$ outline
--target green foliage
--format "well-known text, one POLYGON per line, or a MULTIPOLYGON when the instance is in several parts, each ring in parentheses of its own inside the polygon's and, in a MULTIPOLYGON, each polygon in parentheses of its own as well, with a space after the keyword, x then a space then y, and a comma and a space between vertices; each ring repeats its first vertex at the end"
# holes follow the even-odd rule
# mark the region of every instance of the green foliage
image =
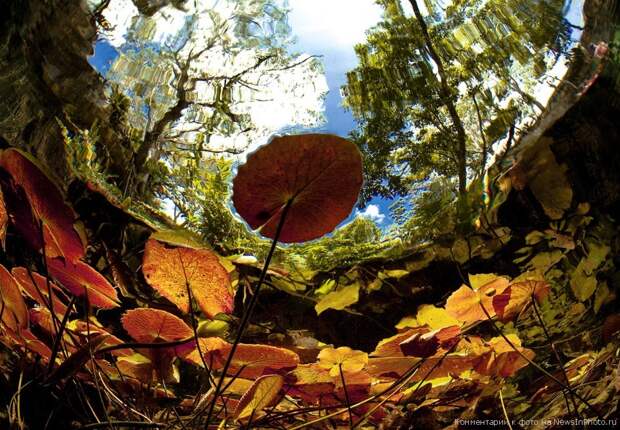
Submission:
POLYGON ((313 242, 299 246, 290 247, 291 254, 302 259, 307 267, 312 270, 326 270, 334 268, 350 266, 366 259, 376 257, 393 245, 392 241, 383 240, 381 231, 373 220, 358 215, 353 221, 335 231, 331 237, 325 237, 313 242))
POLYGON ((395 218, 399 224, 397 229, 398 235, 405 243, 414 244, 431 240, 443 235, 453 232, 456 224, 456 207, 455 203, 457 198, 453 181, 447 178, 436 177, 424 187, 420 187, 419 191, 409 197, 399 199, 393 206, 395 218))
POLYGON ((466 130, 466 161, 468 177, 478 174, 494 144, 504 137, 512 125, 533 115, 541 106, 529 93, 567 48, 568 33, 561 14, 564 1, 557 0, 508 2, 493 0, 472 0, 453 2, 443 11, 432 1, 424 3, 432 13, 424 19, 433 48, 442 63, 440 68, 432 55, 419 20, 405 13, 400 1, 383 0, 384 20, 368 34, 366 43, 355 46, 360 65, 347 74, 347 84, 344 88, 346 105, 361 124, 352 136, 366 156, 367 177, 363 198, 365 203, 374 195, 388 196, 404 195, 434 174, 447 177, 461 175, 463 155, 459 146, 459 126, 466 130), (450 111, 450 104, 456 105, 456 112, 450 111))

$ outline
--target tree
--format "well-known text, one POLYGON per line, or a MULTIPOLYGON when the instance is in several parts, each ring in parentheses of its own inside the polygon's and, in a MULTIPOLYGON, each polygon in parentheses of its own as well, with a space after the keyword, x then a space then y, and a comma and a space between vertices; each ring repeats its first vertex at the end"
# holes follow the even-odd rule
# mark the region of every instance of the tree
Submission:
POLYGON ((374 194, 389 197, 407 194, 414 184, 426 181, 434 174, 458 178, 457 187, 460 197, 464 196, 468 178, 482 170, 493 145, 506 135, 513 125, 542 107, 530 93, 566 49, 568 38, 567 26, 562 16, 562 0, 504 2, 497 0, 466 0, 452 2, 449 7, 441 8, 433 1, 424 1, 428 14, 424 16, 418 1, 380 0, 385 12, 383 21, 368 34, 366 43, 355 47, 360 65, 348 73, 345 88, 345 103, 360 124, 352 136, 367 156, 367 179, 364 197, 366 201, 374 194), (411 6, 413 14, 405 13, 403 2, 411 6))
MULTIPOLYGON (((121 117, 127 120, 121 124, 132 159, 123 181, 124 187, 142 198, 152 189, 154 163, 162 163, 163 175, 173 163, 179 163, 187 169, 200 169, 203 156, 210 154, 224 154, 237 155, 265 141, 269 135, 291 122, 307 126, 314 125, 321 120, 322 97, 326 87, 322 78, 320 61, 312 56, 287 54, 291 30, 286 23, 287 12, 278 1, 269 0, 251 1, 225 1, 215 2, 204 0, 193 2, 175 2, 176 7, 156 5, 150 16, 136 15, 119 48, 119 55, 106 75, 107 80, 118 88, 123 95, 131 99, 121 117)), ((197 175, 186 170, 185 175, 197 175)))

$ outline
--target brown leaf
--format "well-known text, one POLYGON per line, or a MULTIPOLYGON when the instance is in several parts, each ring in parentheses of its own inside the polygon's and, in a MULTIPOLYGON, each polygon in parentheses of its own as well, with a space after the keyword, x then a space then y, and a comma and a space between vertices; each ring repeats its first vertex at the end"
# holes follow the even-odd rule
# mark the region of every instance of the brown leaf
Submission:
POLYGON ((308 134, 278 137, 248 156, 246 164, 241 166, 233 183, 233 200, 235 208, 252 229, 259 229, 262 236, 274 238, 281 213, 287 202, 291 202, 279 240, 285 243, 302 242, 318 238, 332 230, 349 215, 357 199, 362 182, 362 162, 360 152, 354 144, 336 136, 320 134, 308 134))

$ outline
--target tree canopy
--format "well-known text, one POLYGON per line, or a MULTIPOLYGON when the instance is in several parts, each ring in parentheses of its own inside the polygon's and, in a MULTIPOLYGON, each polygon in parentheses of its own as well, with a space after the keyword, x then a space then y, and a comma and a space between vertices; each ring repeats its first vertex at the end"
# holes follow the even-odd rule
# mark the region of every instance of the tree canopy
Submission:
POLYGON ((459 194, 464 193, 468 180, 480 174, 494 145, 510 134, 511 127, 522 126, 524 121, 542 108, 533 93, 569 46, 569 28, 563 17, 563 0, 521 0, 513 2, 490 0, 472 0, 456 1, 445 7, 434 1, 416 1, 381 0, 385 18, 369 32, 366 42, 355 47, 360 65, 347 74, 345 103, 360 124, 352 136, 365 154, 367 179, 364 197, 365 201, 375 194, 390 197, 407 194, 417 184, 425 182, 434 175, 456 177, 459 194))

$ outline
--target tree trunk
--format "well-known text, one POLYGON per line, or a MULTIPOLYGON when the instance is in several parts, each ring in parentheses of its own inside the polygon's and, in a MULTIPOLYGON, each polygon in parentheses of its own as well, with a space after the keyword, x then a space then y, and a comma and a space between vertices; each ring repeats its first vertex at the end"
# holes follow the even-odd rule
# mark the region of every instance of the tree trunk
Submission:
POLYGON ((434 48, 427 26, 422 16, 416 0, 409 0, 414 12, 414 14, 422 32, 425 41, 426 47, 433 61, 437 67, 440 83, 440 93, 457 133, 456 151, 457 160, 458 178, 459 182, 458 187, 460 197, 464 197, 466 190, 466 136, 464 128, 453 101, 452 100, 452 93, 448 86, 447 76, 441 59, 434 48))

